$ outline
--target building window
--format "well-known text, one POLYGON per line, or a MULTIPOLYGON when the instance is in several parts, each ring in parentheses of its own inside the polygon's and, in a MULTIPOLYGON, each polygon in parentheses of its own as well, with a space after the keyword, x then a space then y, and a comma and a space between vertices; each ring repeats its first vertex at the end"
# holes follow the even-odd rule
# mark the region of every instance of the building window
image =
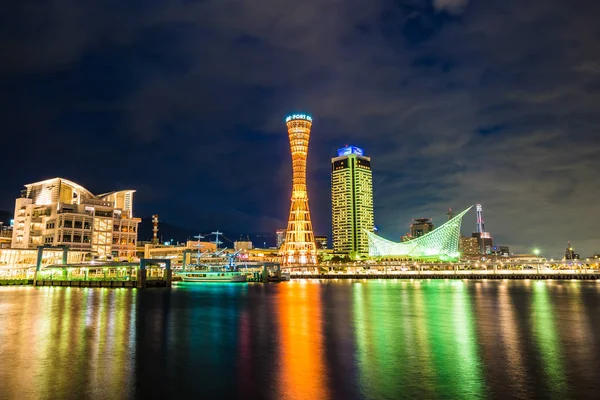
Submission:
POLYGON ((86 221, 84 223, 84 229, 87 230, 91 229, 91 227, 90 222, 86 221))
POLYGON ((81 239, 82 239, 81 235, 74 235, 73 238, 73 242, 77 243, 81 243, 81 239))
POLYGON ((83 238, 83 243, 90 243, 90 237, 86 235, 84 235, 83 238))
POLYGON ((73 241, 71 239, 71 235, 63 235, 63 240, 61 241, 65 242, 69 242, 73 241))
POLYGON ((65 220, 64 223, 64 227, 67 228, 72 228, 73 226, 73 221, 71 220, 65 220))
POLYGON ((82 227, 82 221, 74 221, 74 228, 77 229, 81 229, 82 227))

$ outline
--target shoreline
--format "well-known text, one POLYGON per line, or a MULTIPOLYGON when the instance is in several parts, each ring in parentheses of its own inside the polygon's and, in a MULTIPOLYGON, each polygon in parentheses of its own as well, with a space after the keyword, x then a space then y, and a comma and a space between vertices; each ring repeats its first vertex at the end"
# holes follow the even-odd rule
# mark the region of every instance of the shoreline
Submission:
POLYGON ((370 279, 393 279, 408 280, 445 279, 462 280, 466 279, 475 280, 481 280, 485 279, 496 280, 575 280, 596 281, 600 280, 600 274, 580 273, 582 274, 539 274, 535 273, 519 274, 478 274, 473 274, 324 274, 320 275, 300 274, 291 275, 291 280, 300 279, 310 279, 329 280, 342 279, 346 280, 351 279, 359 280, 370 279))

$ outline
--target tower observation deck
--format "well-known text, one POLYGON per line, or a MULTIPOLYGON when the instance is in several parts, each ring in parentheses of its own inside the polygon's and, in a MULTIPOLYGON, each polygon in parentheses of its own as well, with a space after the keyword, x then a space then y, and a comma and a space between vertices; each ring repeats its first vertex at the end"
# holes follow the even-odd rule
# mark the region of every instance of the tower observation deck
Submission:
POLYGON ((306 114, 293 114, 286 118, 292 160, 293 180, 291 205, 285 241, 280 251, 283 264, 291 265, 306 264, 316 264, 316 248, 310 215, 306 183, 306 171, 308 147, 313 118, 306 114))

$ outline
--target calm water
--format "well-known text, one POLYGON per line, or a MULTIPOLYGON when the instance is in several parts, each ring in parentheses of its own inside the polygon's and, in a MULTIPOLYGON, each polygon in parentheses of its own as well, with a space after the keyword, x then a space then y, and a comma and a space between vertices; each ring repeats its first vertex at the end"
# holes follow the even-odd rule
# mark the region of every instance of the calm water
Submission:
POLYGON ((0 398, 15 399, 40 398, 197 398, 296 399, 503 398, 600 398, 600 282, 531 282, 433 281, 290 282, 279 284, 216 284, 182 285, 166 290, 0 287, 0 398))

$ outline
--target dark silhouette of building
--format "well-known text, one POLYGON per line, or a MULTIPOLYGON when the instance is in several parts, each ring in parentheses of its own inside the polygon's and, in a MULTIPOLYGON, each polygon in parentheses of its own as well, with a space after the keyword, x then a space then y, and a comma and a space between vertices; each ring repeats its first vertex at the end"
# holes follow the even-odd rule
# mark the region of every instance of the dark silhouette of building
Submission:
POLYGON ((412 239, 422 236, 434 230, 434 225, 430 218, 419 218, 413 219, 413 223, 410 226, 410 235, 412 239))
POLYGON ((565 259, 568 260, 576 260, 580 259, 580 255, 576 253, 571 245, 570 241, 569 240, 565 253, 565 259))
POLYGON ((328 237, 326 236, 315 236, 315 240, 316 246, 318 250, 323 250, 328 248, 328 237))

